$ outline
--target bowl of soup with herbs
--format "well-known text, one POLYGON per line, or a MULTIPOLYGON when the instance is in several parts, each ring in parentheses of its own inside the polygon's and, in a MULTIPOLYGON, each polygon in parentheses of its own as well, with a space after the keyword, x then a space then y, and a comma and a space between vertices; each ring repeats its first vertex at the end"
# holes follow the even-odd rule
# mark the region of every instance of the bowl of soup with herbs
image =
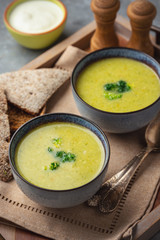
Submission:
POLYGON ((85 201, 95 193, 101 185, 106 172, 109 158, 109 144, 107 138, 99 127, 85 119, 84 118, 69 114, 48 114, 32 120, 23 125, 15 134, 12 139, 10 145, 10 160, 14 176, 18 184, 24 193, 33 200, 45 206, 57 208, 75 206, 85 201))
POLYGON ((109 48, 93 52, 82 59, 75 68, 72 75, 72 88, 74 97, 78 108, 82 115, 94 121, 105 130, 109 132, 118 133, 131 132, 147 125, 152 118, 158 113, 160 105, 160 68, 159 63, 147 54, 132 49, 122 48, 109 48))

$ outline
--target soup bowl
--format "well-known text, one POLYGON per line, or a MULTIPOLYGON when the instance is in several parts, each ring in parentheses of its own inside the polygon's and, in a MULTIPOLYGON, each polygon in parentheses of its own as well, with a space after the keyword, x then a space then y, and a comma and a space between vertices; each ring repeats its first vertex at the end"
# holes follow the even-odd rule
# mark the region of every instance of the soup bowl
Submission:
MULTIPOLYGON (((62 208, 71 207, 80 204, 84 202, 97 192, 103 182, 104 178, 106 174, 110 155, 110 150, 109 143, 106 136, 103 132, 98 126, 82 117, 76 115, 64 113, 56 113, 54 114, 48 114, 34 118, 23 125, 16 131, 11 140, 9 150, 9 159, 14 178, 19 187, 25 195, 29 197, 32 200, 42 205, 47 207, 58 208, 62 208), (104 160, 101 166, 99 173, 87 183, 76 187, 64 190, 54 190, 43 187, 40 187, 29 181, 24 178, 18 169, 16 162, 16 151, 21 140, 24 139, 27 134, 37 128, 45 124, 52 123, 58 123, 56 122, 65 123, 71 123, 83 128, 90 132, 98 138, 104 152, 104 160)), ((75 143, 78 144, 78 142, 75 143)))
MULTIPOLYGON (((159 112, 160 108, 160 96, 153 102, 149 105, 141 109, 133 111, 123 112, 119 112, 109 111, 105 111, 98 108, 92 106, 82 99, 77 90, 77 85, 78 79, 80 75, 87 67, 93 63, 98 62, 99 60, 115 58, 122 58, 135 60, 146 65, 150 68, 157 74, 158 78, 160 78, 160 66, 158 62, 154 59, 148 55, 142 52, 133 49, 125 48, 117 47, 119 48, 108 48, 96 51, 89 54, 82 59, 78 63, 75 67, 72 74, 71 80, 72 86, 72 90, 76 105, 81 115, 93 121, 97 124, 105 131, 113 133, 125 133, 134 131, 146 126, 155 116, 159 112)), ((93 90, 96 91, 96 89, 93 90)))
POLYGON ((15 40, 21 45, 27 48, 32 49, 41 49, 49 47, 49 46, 55 42, 62 33, 66 23, 67 17, 67 10, 65 6, 61 1, 57 0, 47 0, 57 5, 61 10, 63 15, 63 18, 60 23, 51 29, 49 30, 43 31, 39 33, 29 33, 22 31, 20 31, 13 27, 9 20, 12 12, 16 7, 22 3, 27 2, 27 0, 15 0, 9 4, 5 10, 4 15, 4 22, 6 27, 8 31, 15 40))

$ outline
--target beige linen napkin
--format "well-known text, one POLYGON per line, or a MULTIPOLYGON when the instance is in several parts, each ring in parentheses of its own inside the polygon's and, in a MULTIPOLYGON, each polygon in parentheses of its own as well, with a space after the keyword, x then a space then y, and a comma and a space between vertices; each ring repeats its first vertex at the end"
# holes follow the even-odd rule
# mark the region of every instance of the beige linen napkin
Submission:
MULTIPOLYGON (((136 173, 130 183, 118 207, 113 213, 106 215, 99 212, 94 208, 90 208, 85 203, 72 208, 62 209, 52 209, 41 206, 28 199, 18 188, 14 180, 8 183, 0 182, 0 217, 2 222, 7 220, 16 224, 24 228, 53 239, 58 240, 106 240, 131 239, 133 232, 133 227, 135 227, 137 222, 149 212, 153 206, 154 200, 160 184, 160 176, 159 172, 160 162, 158 153, 151 153, 136 173)), ((105 179, 107 179, 117 172, 145 146, 144 133, 145 129, 141 129, 140 131, 128 134, 106 134, 109 140, 111 149, 111 154, 108 171, 105 179)), ((79 114, 74 102, 72 94, 70 82, 68 81, 52 96, 47 105, 47 112, 67 112, 77 114, 79 114)), ((86 53, 74 47, 69 47, 56 64, 57 67, 66 69, 71 72, 74 66, 79 59, 86 55, 86 53)))

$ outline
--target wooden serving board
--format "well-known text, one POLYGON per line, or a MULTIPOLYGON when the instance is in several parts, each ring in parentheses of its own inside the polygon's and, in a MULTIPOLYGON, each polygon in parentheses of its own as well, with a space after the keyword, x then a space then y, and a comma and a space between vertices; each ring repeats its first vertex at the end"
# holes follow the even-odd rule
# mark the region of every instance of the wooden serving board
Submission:
MULTIPOLYGON (((91 22, 91 23, 84 27, 80 30, 71 36, 55 46, 45 52, 38 57, 21 68, 21 70, 28 69, 35 69, 45 67, 49 68, 54 66, 54 64, 61 55, 69 45, 72 45, 79 48, 83 50, 89 51, 90 40, 95 30, 96 26, 95 22, 91 22)), ((152 211, 139 222, 136 231, 136 235, 135 239, 140 240, 144 239, 149 240, 154 234, 160 230, 160 188, 152 211)), ((39 236, 36 234, 30 232, 23 229, 9 227, 14 225, 10 222, 10 226, 5 226, 0 224, 0 230, 1 234, 9 237, 5 240, 11 239, 22 240, 46 240, 47 238, 39 236), (15 238, 11 238, 14 234, 15 238)), ((115 26, 119 39, 120 45, 125 47, 128 40, 131 34, 130 24, 127 20, 120 16, 118 16, 116 20, 115 26)), ((155 50, 155 57, 160 63, 160 48, 158 44, 160 40, 160 32, 158 28, 154 27, 150 29, 157 33, 155 38, 151 36, 155 50)), ((0 234, 0 239, 4 240, 0 234)), ((5 224, 9 224, 8 222, 5 224)))

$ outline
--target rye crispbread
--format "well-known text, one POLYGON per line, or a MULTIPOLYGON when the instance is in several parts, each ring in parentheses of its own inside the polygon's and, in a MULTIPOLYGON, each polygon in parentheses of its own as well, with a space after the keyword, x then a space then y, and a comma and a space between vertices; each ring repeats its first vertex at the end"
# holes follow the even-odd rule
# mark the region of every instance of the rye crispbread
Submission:
POLYGON ((3 141, 0 141, 0 180, 3 181, 7 182, 11 180, 13 177, 11 169, 9 162, 8 155, 8 151, 9 143, 5 141, 1 140, 3 141))
POLYGON ((0 152, 0 163, 4 162, 4 158, 5 160, 8 155, 8 153, 9 143, 7 141, 1 140, 0 141, 0 147, 1 145, 0 152))
POLYGON ((5 181, 5 182, 10 181, 13 177, 10 166, 8 156, 8 151, 9 143, 6 141, 9 141, 10 136, 10 132, 9 123, 7 112, 8 107, 7 106, 7 101, 6 96, 3 89, 0 89, 0 180, 5 181))
POLYGON ((4 92, 4 89, 0 89, 0 140, 8 141, 10 137, 10 130, 8 117, 7 112, 8 107, 7 106, 7 101, 6 96, 4 92))
POLYGON ((4 140, 9 141, 10 137, 10 131, 9 124, 8 115, 4 113, 0 113, 0 140, 4 140))
POLYGON ((40 110, 55 91, 68 79, 70 75, 69 75, 68 71, 60 69, 55 68, 49 69, 45 68, 47 69, 26 70, 13 72, 9 73, 5 73, 0 75, 0 82, 5 82, 5 88, 8 101, 12 103, 27 112, 34 115, 34 114, 38 114, 40 110))
MULTIPOLYGON (((22 125, 26 122, 32 119, 33 117, 33 115, 32 115, 28 113, 27 113, 19 108, 15 106, 9 102, 8 103, 8 113, 10 129, 11 134, 12 134, 22 125)), ((36 116, 43 115, 45 113, 45 109, 47 108, 43 107, 40 112, 39 114, 35 115, 36 116)))
POLYGON ((7 99, 5 94, 4 89, 0 89, 0 113, 6 113, 8 109, 7 108, 7 99))

